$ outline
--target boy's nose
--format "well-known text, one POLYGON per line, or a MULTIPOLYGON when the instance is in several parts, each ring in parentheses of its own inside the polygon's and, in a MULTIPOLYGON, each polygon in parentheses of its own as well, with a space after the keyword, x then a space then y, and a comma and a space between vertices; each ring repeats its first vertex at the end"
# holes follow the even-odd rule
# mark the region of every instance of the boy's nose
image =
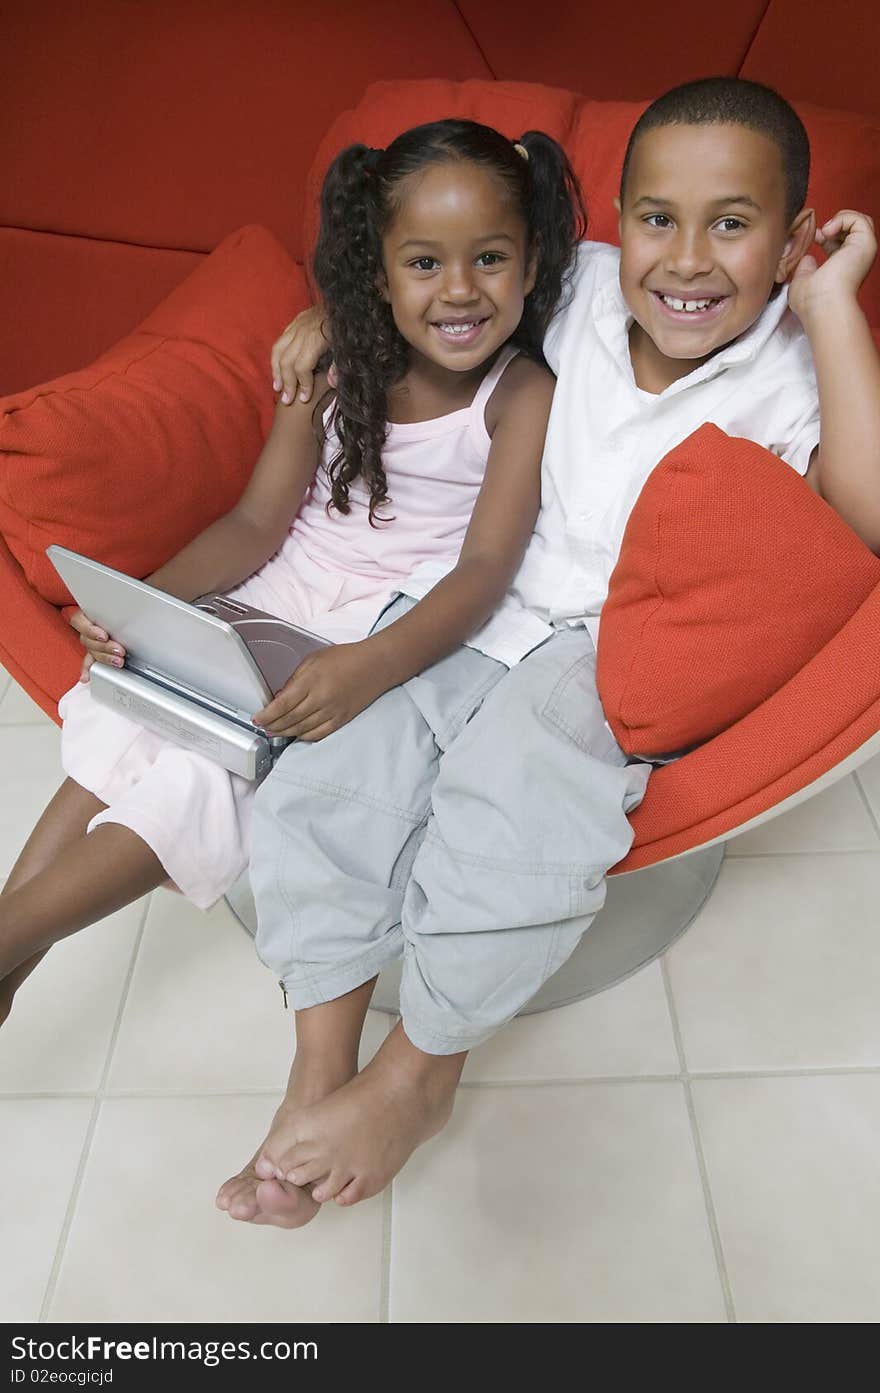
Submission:
POLYGON ((681 230, 667 247, 666 269, 684 279, 692 279, 711 270, 713 262, 708 241, 703 233, 696 231, 681 230))

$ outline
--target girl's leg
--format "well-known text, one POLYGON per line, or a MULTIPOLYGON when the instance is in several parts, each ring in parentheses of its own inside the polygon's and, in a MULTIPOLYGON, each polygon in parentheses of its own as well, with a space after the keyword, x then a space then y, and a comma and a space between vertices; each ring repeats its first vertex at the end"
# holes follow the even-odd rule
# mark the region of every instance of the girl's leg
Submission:
MULTIPOLYGON (((50 865, 60 851, 83 835, 91 817, 106 807, 96 797, 68 778, 51 800, 29 837, 0 893, 1 899, 50 865)), ((41 951, 35 954, 10 973, 0 985, 0 1025, 7 1018, 16 991, 45 954, 41 951)))
POLYGON ((164 882, 167 874, 151 849, 129 829, 115 824, 103 824, 87 837, 85 829, 92 817, 106 805, 68 778, 50 802, 17 861, 0 901, 0 1022, 8 1013, 14 992, 50 945, 120 908, 164 882))

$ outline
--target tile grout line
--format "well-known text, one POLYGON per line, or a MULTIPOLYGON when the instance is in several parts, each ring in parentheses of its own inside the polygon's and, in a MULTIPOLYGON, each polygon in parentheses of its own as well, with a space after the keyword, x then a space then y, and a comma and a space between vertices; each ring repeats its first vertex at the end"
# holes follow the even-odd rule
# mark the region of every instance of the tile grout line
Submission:
POLYGON ((660 958, 660 967, 666 995, 676 1049, 678 1053, 686 1105, 704 1198, 704 1203, 725 1306, 729 1323, 737 1323, 737 1316, 725 1260, 719 1227, 710 1185, 707 1166, 703 1150, 691 1088, 691 1077, 688 1071, 684 1047, 665 954, 660 958))
POLYGON ((873 807, 859 776, 859 771, 854 771, 853 776, 854 782, 873 826, 880 839, 880 817, 874 811, 873 807))
MULTIPOLYGON (((865 1076, 880 1075, 880 1065, 849 1066, 817 1065, 812 1067, 762 1068, 731 1070, 695 1070, 684 1073, 629 1075, 608 1075, 485 1080, 459 1083, 458 1088, 465 1091, 519 1089, 536 1089, 546 1087, 579 1088, 587 1086, 630 1085, 706 1081, 782 1079, 795 1078, 865 1076)), ((283 1081, 276 1085, 257 1088, 211 1089, 103 1089, 101 1097, 108 1100, 230 1098, 253 1097, 274 1097, 283 1091, 283 1081)), ((0 1101, 85 1099, 95 1097, 93 1091, 71 1090, 0 1091, 0 1101)))
POLYGON ((56 1249, 37 1321, 45 1324, 53 1300, 67 1241, 73 1222, 102 1104, 107 1095, 106 1085, 136 964, 145 930, 146 921, 153 895, 147 895, 144 905, 107 1050, 104 1066, 98 1086, 93 1096, 94 1102, 56 1249))
POLYGON ((383 1194, 380 1291, 379 1306, 379 1324, 390 1324, 390 1296, 393 1226, 393 1199, 395 1182, 393 1179, 383 1194))

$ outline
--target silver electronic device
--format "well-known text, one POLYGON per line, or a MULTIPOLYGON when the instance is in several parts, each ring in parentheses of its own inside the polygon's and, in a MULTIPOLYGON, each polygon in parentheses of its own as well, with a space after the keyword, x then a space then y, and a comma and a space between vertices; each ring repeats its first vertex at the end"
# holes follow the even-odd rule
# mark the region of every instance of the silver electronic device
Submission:
POLYGON ((252 718, 284 684, 307 654, 328 645, 327 641, 297 626, 220 594, 206 595, 190 604, 62 546, 50 545, 47 555, 83 612, 126 648, 125 666, 120 669, 100 662, 91 665, 90 680, 93 698, 157 733, 203 754, 248 779, 262 778, 290 739, 270 736, 253 725, 252 718))

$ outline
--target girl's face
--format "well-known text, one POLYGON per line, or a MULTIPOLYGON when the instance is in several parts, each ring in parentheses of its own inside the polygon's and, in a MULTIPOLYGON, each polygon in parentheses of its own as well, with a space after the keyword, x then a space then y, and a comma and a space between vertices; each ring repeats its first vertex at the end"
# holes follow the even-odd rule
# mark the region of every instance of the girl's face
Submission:
POLYGON ((390 304, 395 324, 416 355, 451 372, 464 373, 481 365, 507 341, 520 323, 525 298, 535 284, 535 259, 528 254, 525 223, 501 180, 489 171, 466 161, 451 161, 427 167, 398 184, 399 207, 383 240, 385 282, 380 291, 390 304))

